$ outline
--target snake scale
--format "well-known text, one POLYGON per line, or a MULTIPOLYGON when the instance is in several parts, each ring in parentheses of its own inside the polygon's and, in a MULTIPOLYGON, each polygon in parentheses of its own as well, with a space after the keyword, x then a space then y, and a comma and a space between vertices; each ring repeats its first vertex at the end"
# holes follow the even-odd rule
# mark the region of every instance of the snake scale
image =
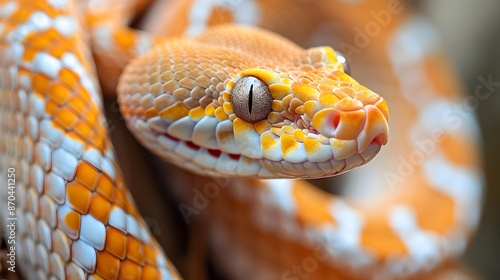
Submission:
POLYGON ((112 95, 117 88, 120 110, 130 130, 152 153, 198 175, 231 178, 224 192, 216 185, 180 186, 179 192, 204 191, 212 197, 209 232, 211 260, 230 279, 451 279, 451 275, 468 276, 453 259, 462 254, 478 222, 482 191, 477 124, 465 107, 462 92, 440 49, 438 38, 431 25, 399 1, 284 1, 148 1, 1 0, 0 5, 0 136, 1 220, 8 253, 4 267, 21 272, 28 279, 182 279, 148 228, 127 188, 107 131, 100 90, 112 95), (298 178, 319 178, 340 174, 367 164, 342 176, 343 197, 329 194, 298 178), (356 77, 377 91, 366 88, 349 75, 345 58, 349 58, 356 77), (302 48, 291 41, 304 45, 334 45, 344 56, 329 47, 302 48), (126 27, 142 18, 139 31, 126 27))

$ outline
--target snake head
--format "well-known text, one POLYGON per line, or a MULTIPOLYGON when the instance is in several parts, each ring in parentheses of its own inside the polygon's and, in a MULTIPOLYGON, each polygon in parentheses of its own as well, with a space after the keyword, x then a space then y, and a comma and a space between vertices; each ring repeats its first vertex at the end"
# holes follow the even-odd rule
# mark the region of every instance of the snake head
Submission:
POLYGON ((253 68, 242 71, 233 79, 226 83, 226 90, 223 95, 223 106, 233 124, 236 151, 247 157, 261 161, 262 165, 273 174, 281 176, 318 177, 333 175, 345 172, 370 160, 376 155, 382 145, 386 144, 388 139, 388 109, 384 99, 359 83, 343 71, 344 66, 330 47, 321 47, 308 50, 301 58, 307 57, 305 65, 302 59, 288 67, 287 71, 264 68, 253 68))
POLYGON ((345 65, 331 47, 320 47, 304 50, 283 38, 254 28, 220 28, 208 32, 194 40, 180 40, 168 42, 133 62, 125 71, 120 81, 119 95, 122 111, 132 132, 153 152, 196 173, 219 176, 272 178, 287 177, 317 178, 340 174, 370 161, 387 141, 388 131, 388 112, 387 105, 383 98, 360 84, 345 72, 345 65), (248 46, 248 42, 257 42, 258 46, 248 46), (276 51, 280 55, 268 55, 276 51))

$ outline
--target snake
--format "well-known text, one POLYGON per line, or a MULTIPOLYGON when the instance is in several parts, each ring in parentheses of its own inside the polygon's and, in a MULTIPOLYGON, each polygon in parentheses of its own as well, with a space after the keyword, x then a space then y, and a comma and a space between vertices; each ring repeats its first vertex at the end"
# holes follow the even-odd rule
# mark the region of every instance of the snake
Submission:
POLYGON ((448 279, 454 275, 468 275, 456 260, 464 253, 479 221, 483 185, 479 150, 480 132, 460 85, 441 48, 438 34, 429 22, 398 1, 256 1, 147 1, 1 0, 0 5, 0 134, 1 221, 8 254, 1 266, 11 271, 20 271, 26 279, 183 279, 141 214, 129 190, 108 134, 101 93, 118 94, 119 109, 132 134, 153 154, 187 171, 169 175, 186 201, 178 208, 186 218, 205 210, 198 206, 200 197, 210 201, 208 238, 210 242, 210 260, 230 279, 448 279), (316 188, 310 180, 347 173, 330 183, 341 189, 342 196, 316 188), (195 177, 209 178, 209 184, 189 185, 195 177))

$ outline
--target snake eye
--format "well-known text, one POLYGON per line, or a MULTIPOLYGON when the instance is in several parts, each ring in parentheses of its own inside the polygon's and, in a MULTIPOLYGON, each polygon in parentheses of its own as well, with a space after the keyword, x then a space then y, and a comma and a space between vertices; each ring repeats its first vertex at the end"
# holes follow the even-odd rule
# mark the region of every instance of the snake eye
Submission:
POLYGON ((240 118, 248 122, 254 123, 259 121, 265 119, 272 110, 272 104, 273 98, 268 88, 267 84, 258 78, 251 76, 245 76, 238 80, 235 85, 231 97, 231 101, 234 113, 240 118))
POLYGON ((351 74, 350 67, 349 63, 348 63, 347 59, 341 52, 337 51, 335 51, 335 52, 337 56, 338 61, 343 65, 344 71, 345 73, 349 75, 351 74))

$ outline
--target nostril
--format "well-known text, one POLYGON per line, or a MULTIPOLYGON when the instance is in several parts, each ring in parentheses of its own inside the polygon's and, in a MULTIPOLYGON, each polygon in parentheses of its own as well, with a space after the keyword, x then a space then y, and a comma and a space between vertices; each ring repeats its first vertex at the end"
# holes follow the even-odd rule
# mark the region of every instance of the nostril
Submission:
POLYGON ((333 108, 327 108, 329 109, 324 109, 318 112, 313 116, 312 123, 313 127, 321 134, 327 137, 335 137, 337 129, 341 123, 341 113, 337 110, 333 108))
POLYGON ((337 129, 339 125, 340 121, 340 114, 336 114, 332 119, 332 124, 334 129, 337 129))
POLYGON ((376 107, 372 105, 367 105, 366 108, 367 115, 366 122, 361 132, 357 137, 358 143, 358 151, 363 151, 371 144, 377 144, 381 146, 385 145, 388 141, 389 131, 387 120, 382 112, 376 107))
POLYGON ((370 146, 372 144, 376 144, 381 146, 386 144, 387 142, 387 136, 385 134, 381 133, 380 133, 370 142, 370 146))
POLYGON ((349 111, 345 111, 334 108, 328 108, 322 110, 315 114, 312 121, 313 126, 317 129, 318 132, 327 137, 336 138, 344 140, 350 140, 355 139, 363 127, 365 120, 365 111, 361 109, 349 111))

